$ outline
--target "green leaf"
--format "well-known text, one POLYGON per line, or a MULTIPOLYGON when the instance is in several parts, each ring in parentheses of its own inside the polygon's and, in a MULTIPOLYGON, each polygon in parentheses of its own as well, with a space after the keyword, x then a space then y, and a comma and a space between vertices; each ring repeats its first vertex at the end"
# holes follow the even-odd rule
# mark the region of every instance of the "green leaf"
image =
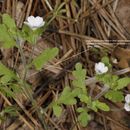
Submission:
POLYGON ((110 111, 110 109, 108 105, 104 103, 97 100, 94 102, 96 103, 96 107, 101 110, 106 111, 110 111))
POLYGON ((84 94, 81 94, 77 97, 79 97, 80 101, 87 104, 87 103, 91 102, 91 100, 88 96, 84 94))
POLYGON ((118 90, 122 89, 128 85, 129 83, 130 85, 130 78, 129 77, 125 77, 120 79, 116 82, 118 83, 116 90, 118 90))
POLYGON ((114 102, 120 102, 124 100, 123 92, 119 91, 110 90, 105 94, 105 98, 106 98, 114 102))
POLYGON ((3 113, 10 114, 12 116, 16 116, 17 115, 16 111, 19 109, 15 106, 9 106, 5 107, 3 111, 5 112, 3 113))
POLYGON ((8 14, 3 14, 2 16, 3 24, 5 24, 8 28, 12 29, 16 29, 16 25, 14 19, 13 21, 13 17, 12 19, 8 14))
MULTIPOLYGON (((11 83, 9 86, 12 91, 16 94, 22 92, 22 89, 19 84, 17 84, 11 83)), ((27 87, 28 87, 28 86, 27 85, 27 87)))
POLYGON ((76 97, 82 93, 82 90, 79 88, 74 88, 76 89, 72 90, 72 94, 70 94, 74 97, 76 97))
POLYGON ((29 27, 26 25, 24 25, 21 32, 19 33, 22 38, 26 41, 27 41, 31 44, 36 44, 36 42, 38 38, 42 33, 43 32, 43 28, 39 28, 35 30, 33 30, 29 27))
POLYGON ((86 70, 84 69, 82 69, 82 64, 78 63, 75 65, 76 70, 72 72, 74 73, 73 74, 76 79, 80 79, 84 80, 86 76, 86 70))
POLYGON ((9 87, 4 86, 0 86, 0 90, 5 96, 10 97, 15 97, 15 96, 14 92, 11 91, 9 87))
POLYGON ((64 100, 63 104, 68 105, 73 105, 77 103, 76 99, 73 97, 69 97, 71 98, 66 98, 66 100, 64 100))
POLYGON ((62 113, 62 109, 59 105, 55 104, 53 106, 53 110, 54 114, 58 117, 60 117, 61 113, 62 113))
POLYGON ((0 76, 2 76, 0 80, 0 82, 5 83, 9 82, 10 80, 15 79, 17 78, 15 74, 4 65, 0 62, 0 76))
POLYGON ((72 83, 74 87, 81 88, 84 93, 87 93, 86 87, 85 83, 86 71, 85 69, 82 69, 82 64, 81 63, 77 63, 75 66, 76 71, 75 69, 72 73, 75 78, 75 81, 74 79, 72 83))
POLYGON ((84 108, 80 107, 75 110, 79 113, 84 112, 84 108))
POLYGON ((116 88, 118 84, 117 80, 118 82, 119 77, 115 75, 112 75, 111 79, 111 83, 110 87, 112 90, 116 90, 114 89, 116 88))
POLYGON ((43 65, 54 58, 58 53, 58 48, 49 48, 44 51, 37 57, 33 60, 33 63, 37 70, 40 70, 43 66, 43 65))
POLYGON ((61 95, 58 100, 58 102, 57 100, 58 104, 72 105, 76 104, 76 101, 75 96, 72 92, 70 88, 71 87, 65 87, 62 93, 61 94, 61 95))
POLYGON ((90 105, 89 103, 89 108, 96 112, 98 111, 98 109, 96 105, 96 102, 94 100, 90 105))
POLYGON ((78 117, 78 120, 83 127, 86 127, 91 118, 89 114, 85 111, 83 113, 82 111, 78 117))
POLYGON ((16 44, 15 40, 11 37, 5 25, 4 24, 0 24, 0 41, 4 43, 1 45, 5 48, 10 48, 15 46, 16 44))
POLYGON ((6 75, 11 77, 9 78, 15 78, 16 77, 14 73, 4 65, 0 62, 0 75, 6 75))
POLYGON ((102 75, 98 75, 96 76, 97 80, 98 80, 104 83, 105 84, 109 84, 107 85, 111 86, 112 81, 111 83, 112 79, 112 75, 110 74, 104 74, 102 75))
POLYGON ((107 66, 110 68, 113 66, 111 65, 108 57, 106 56, 105 56, 101 59, 101 63, 102 62, 107 66))
POLYGON ((5 75, 0 78, 0 82, 4 84, 8 83, 11 79, 11 77, 7 75, 5 75))

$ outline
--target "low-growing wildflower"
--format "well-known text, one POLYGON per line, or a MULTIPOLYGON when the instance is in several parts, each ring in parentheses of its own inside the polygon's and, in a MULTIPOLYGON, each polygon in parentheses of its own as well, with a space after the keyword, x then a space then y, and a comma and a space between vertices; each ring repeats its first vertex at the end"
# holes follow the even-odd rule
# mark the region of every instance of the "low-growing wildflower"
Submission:
POLYGON ((108 71, 108 67, 107 66, 106 67, 104 63, 100 62, 98 63, 96 63, 95 66, 95 70, 97 74, 102 74, 107 72, 108 71))
POLYGON ((31 28, 32 30, 36 30, 36 29, 41 27, 44 26, 45 22, 44 20, 43 22, 43 18, 38 16, 37 17, 31 16, 30 16, 26 19, 28 20, 23 23, 25 24, 31 28))
POLYGON ((125 97, 125 101, 124 108, 126 111, 130 111, 130 94, 127 94, 125 97))

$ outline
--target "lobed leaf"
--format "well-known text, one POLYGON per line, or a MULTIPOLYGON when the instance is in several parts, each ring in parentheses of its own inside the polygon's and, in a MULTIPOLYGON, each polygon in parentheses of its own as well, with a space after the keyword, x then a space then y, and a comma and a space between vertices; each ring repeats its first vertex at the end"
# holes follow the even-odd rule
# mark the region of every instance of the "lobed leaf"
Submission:
POLYGON ((43 66, 45 64, 49 61, 53 59, 58 53, 58 48, 49 48, 44 51, 37 57, 33 60, 33 63, 37 70, 40 70, 43 66))
POLYGON ((72 105, 76 104, 76 102, 77 102, 75 98, 75 94, 73 93, 72 92, 70 88, 71 87, 65 87, 62 93, 61 94, 61 95, 58 100, 58 104, 72 105))
POLYGON ((86 127, 91 118, 89 114, 85 111, 83 113, 82 111, 78 117, 78 120, 83 127, 86 127))
POLYGON ((96 103, 96 107, 101 110, 106 111, 110 111, 110 110, 109 106, 105 103, 101 102, 97 100, 94 102, 96 103))
POLYGON ((120 102, 124 100, 123 92, 119 91, 110 90, 105 94, 105 98, 106 98, 113 101, 114 102, 120 102))
POLYGON ((62 109, 59 105, 55 104, 53 106, 53 110, 54 114, 58 117, 60 117, 61 113, 62 113, 62 109))
POLYGON ((129 77, 125 77, 120 79, 116 82, 118 83, 116 90, 118 90, 122 89, 128 85, 129 83, 130 85, 130 78, 129 77))
POLYGON ((13 79, 16 79, 16 74, 15 76, 14 72, 9 69, 4 65, 0 62, 0 76, 2 76, 0 81, 3 83, 6 83, 13 79))
POLYGON ((7 14, 3 14, 2 17, 3 24, 4 24, 10 29, 16 29, 16 25, 14 19, 10 17, 11 16, 7 14))
POLYGON ((15 46, 16 44, 15 40, 11 37, 5 25, 4 24, 0 24, 0 41, 3 42, 2 45, 4 48, 10 48, 15 46))

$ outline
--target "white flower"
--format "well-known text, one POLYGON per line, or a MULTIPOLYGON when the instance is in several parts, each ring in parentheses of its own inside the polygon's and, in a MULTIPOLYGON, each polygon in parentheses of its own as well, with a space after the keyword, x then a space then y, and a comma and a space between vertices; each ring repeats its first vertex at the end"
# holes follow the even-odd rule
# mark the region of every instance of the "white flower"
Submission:
POLYGON ((126 111, 130 111, 130 104, 126 103, 125 102, 124 108, 126 111))
POLYGON ((125 97, 125 99, 126 103, 130 103, 130 94, 127 94, 125 97))
POLYGON ((26 19, 28 20, 23 23, 25 24, 31 28, 32 30, 36 30, 36 29, 41 27, 44 26, 45 22, 44 20, 43 22, 43 18, 38 16, 37 17, 31 16, 30 16, 26 19))
POLYGON ((108 67, 107 66, 106 67, 104 63, 100 62, 98 63, 96 63, 95 66, 95 70, 97 74, 102 74, 107 72, 108 71, 108 67))
POLYGON ((126 102, 124 106, 124 108, 126 111, 130 111, 130 94, 127 94, 125 97, 125 102, 126 102))

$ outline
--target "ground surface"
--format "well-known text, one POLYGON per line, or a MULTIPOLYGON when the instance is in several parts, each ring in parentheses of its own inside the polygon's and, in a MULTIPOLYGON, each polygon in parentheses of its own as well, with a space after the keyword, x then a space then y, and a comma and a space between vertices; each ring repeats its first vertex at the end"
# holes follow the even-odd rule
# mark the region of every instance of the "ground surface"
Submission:
MULTIPOLYGON (((114 68, 115 72, 128 68, 130 64, 130 47, 129 43, 130 35, 130 0, 0 0, 0 9, 1 13, 7 13, 11 15, 15 20, 18 27, 21 28, 25 20, 29 15, 40 16, 46 20, 53 14, 53 10, 56 5, 59 6, 62 2, 66 2, 62 8, 67 11, 61 15, 57 16, 50 24, 48 28, 45 32, 39 39, 34 49, 33 53, 33 57, 37 56, 42 51, 49 47, 58 47, 60 51, 59 55, 52 61, 47 64, 42 71, 38 72, 34 69, 30 70, 27 74, 27 80, 33 87, 34 92, 34 96, 37 101, 39 107, 45 108, 55 99, 59 92, 61 92, 66 84, 70 84, 72 78, 71 73, 74 68, 76 62, 80 61, 87 70, 89 77, 94 77, 94 67, 95 63, 99 62, 101 58, 104 53, 104 49, 108 53, 111 59, 112 57, 117 58, 118 62, 117 64, 112 63, 114 68), (111 40, 107 42, 109 46, 98 40, 111 40), (98 51, 92 51, 95 46, 98 51), (119 40, 123 40, 123 42, 117 41, 119 40), (90 39, 95 40, 91 42, 90 39), (122 45, 117 44, 121 43, 122 45), (124 44, 127 42, 128 44, 124 44)), ((108 100, 105 101, 111 106, 112 110, 109 112, 92 112, 92 119, 87 127, 83 128, 76 122, 77 118, 75 110, 75 106, 65 107, 62 115, 60 118, 56 118, 50 108, 45 111, 43 115, 44 118, 49 130, 130 130, 130 113, 121 108, 123 108, 123 103, 113 103, 108 100)), ((2 110, 4 106, 13 104, 14 105, 19 106, 20 112, 16 118, 9 117, 0 124, 1 130, 32 130, 30 129, 42 130, 41 124, 35 113, 35 109, 29 104, 27 99, 22 93, 18 95, 16 99, 12 99, 5 97, 1 92, 0 97, 0 109, 2 110)), ((20 61, 21 60, 17 49, 5 49, 1 48, 1 61, 10 68, 13 68, 16 64, 18 73, 22 75, 23 66, 20 61)), ((26 58, 28 57, 32 50, 30 46, 25 43, 23 47, 26 58)), ((130 93, 130 86, 127 86, 127 88, 123 90, 124 94, 130 93)), ((122 75, 130 75, 129 71, 126 73, 124 70, 122 75)), ((95 94, 101 90, 95 89, 95 94)), ((86 87, 91 88, 91 85, 86 87)))

